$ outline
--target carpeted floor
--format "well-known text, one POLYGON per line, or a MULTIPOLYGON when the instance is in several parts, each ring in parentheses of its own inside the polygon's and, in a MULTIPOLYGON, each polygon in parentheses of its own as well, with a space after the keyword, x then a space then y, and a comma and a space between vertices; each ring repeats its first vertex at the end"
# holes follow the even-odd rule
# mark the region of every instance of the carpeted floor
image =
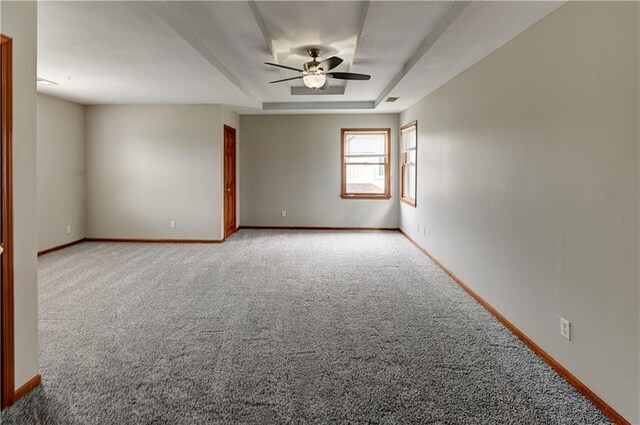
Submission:
POLYGON ((609 423, 604 416, 500 324, 398 232, 283 231, 242 230, 223 244, 201 245, 86 243, 39 257, 40 348, 42 386, 2 413, 2 424, 143 424, 280 423, 591 424, 609 423))

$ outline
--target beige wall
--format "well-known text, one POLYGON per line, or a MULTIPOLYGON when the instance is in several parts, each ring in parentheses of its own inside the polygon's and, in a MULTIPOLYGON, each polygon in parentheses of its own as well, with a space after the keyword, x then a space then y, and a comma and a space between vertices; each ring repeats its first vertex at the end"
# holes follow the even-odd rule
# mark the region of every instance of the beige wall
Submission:
POLYGON ((15 384, 17 389, 38 373, 37 287, 36 255, 37 251, 36 176, 36 81, 37 11, 35 2, 0 2, 1 16, 0 32, 13 38, 13 168, 15 280, 14 284, 15 340, 15 384))
POLYGON ((565 5, 400 115, 402 124, 418 119, 419 138, 417 208, 401 205, 401 227, 501 313, 632 423, 639 423, 639 260, 638 3, 574 3, 565 5), (559 335, 561 314, 573 323, 571 343, 559 335))
POLYGON ((338 115, 244 115, 239 118, 242 131, 241 170, 241 225, 246 226, 256 225, 267 226, 390 227, 398 228, 398 148, 397 144, 398 114, 342 114, 338 115), (392 163, 391 172, 391 188, 392 198, 388 200, 361 200, 340 198, 341 182, 341 128, 391 128, 392 163), (287 211, 287 217, 281 217, 281 210, 287 211))
POLYGON ((222 144, 221 107, 217 105, 111 105, 107 106, 88 106, 86 110, 87 236, 101 238, 131 238, 222 239, 222 144), (170 228, 170 220, 176 220, 176 228, 170 228))
POLYGON ((84 107, 78 104, 39 94, 37 102, 37 191, 38 213, 38 250, 40 251, 84 238, 85 234, 85 150, 84 107), (71 225, 71 234, 66 234, 67 225, 71 225))

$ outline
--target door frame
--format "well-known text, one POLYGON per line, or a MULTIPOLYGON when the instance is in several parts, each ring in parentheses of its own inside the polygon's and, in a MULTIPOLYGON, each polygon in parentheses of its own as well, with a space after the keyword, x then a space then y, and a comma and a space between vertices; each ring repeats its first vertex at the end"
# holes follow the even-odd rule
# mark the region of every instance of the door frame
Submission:
POLYGON ((0 332, 1 356, 0 408, 6 408, 15 401, 14 326, 14 273, 13 250, 13 221, 12 170, 13 104, 12 55, 13 43, 10 37, 0 34, 0 53, 1 57, 0 80, 2 91, 0 98, 0 123, 1 127, 0 138, 0 148, 2 152, 2 160, 0 166, 2 177, 1 195, 2 203, 1 213, 2 221, 2 243, 4 247, 4 251, 1 257, 2 264, 0 300, 2 308, 0 332))
POLYGON ((223 241, 234 233, 237 229, 236 222, 237 224, 237 129, 225 124, 223 126, 223 241), (226 136, 227 132, 231 132, 233 134, 234 142, 234 158, 235 162, 233 167, 234 169, 234 201, 235 221, 233 231, 227 233, 227 223, 226 200, 226 163, 227 159, 226 150, 226 136))

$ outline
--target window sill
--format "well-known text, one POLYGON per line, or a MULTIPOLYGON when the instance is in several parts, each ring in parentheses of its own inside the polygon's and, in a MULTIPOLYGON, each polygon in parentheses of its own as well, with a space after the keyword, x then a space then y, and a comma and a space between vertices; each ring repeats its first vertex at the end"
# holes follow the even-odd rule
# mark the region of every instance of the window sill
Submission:
POLYGON ((412 199, 408 198, 400 198, 400 201, 415 208, 416 206, 416 201, 412 199))
POLYGON ((389 195, 383 195, 361 194, 352 194, 344 195, 346 194, 342 194, 339 196, 343 199, 358 199, 379 200, 387 200, 391 198, 391 196, 389 195))

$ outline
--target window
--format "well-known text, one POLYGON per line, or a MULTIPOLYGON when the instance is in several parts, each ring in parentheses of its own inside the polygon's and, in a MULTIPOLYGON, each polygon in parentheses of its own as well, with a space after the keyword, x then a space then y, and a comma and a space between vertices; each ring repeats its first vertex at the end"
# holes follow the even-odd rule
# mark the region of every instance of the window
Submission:
POLYGON ((417 121, 414 121, 402 127, 401 128, 401 201, 413 206, 417 205, 416 204, 417 162, 417 121))
POLYGON ((349 199, 390 199, 390 129, 342 129, 342 184, 341 197, 349 199))

